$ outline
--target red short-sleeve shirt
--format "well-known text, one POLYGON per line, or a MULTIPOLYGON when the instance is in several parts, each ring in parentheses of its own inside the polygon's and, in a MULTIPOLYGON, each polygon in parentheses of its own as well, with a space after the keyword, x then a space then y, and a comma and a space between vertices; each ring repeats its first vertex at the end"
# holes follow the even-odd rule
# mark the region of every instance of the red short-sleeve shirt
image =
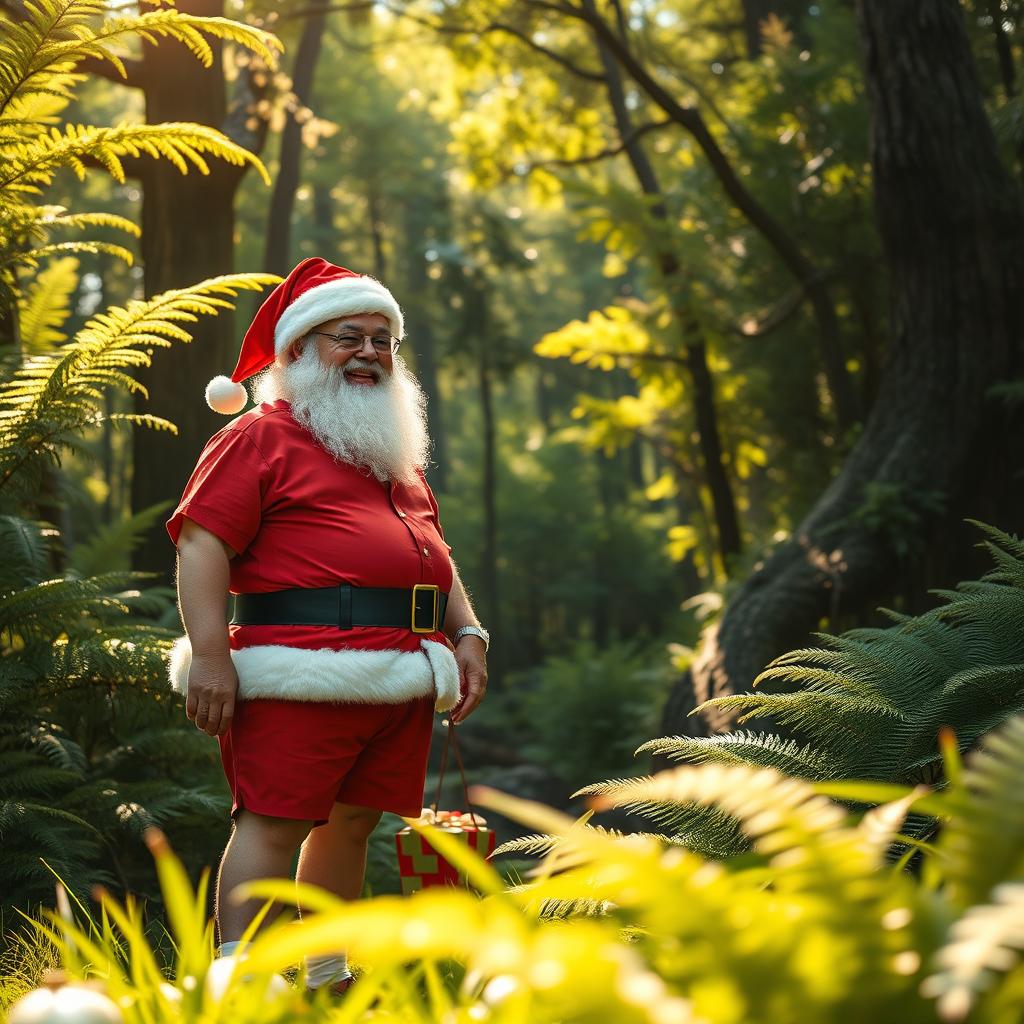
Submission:
MULTIPOLYGON (((230 562, 230 592, 252 593, 302 587, 315 588, 343 583, 363 587, 411 588, 416 583, 436 584, 444 592, 451 591, 452 569, 433 494, 421 475, 416 484, 382 483, 365 470, 337 460, 291 417, 290 406, 283 400, 247 412, 217 433, 207 445, 166 528, 176 544, 186 517, 216 535, 238 553, 230 562)), ((358 627, 343 631, 327 626, 233 626, 229 628, 232 649, 277 643, 307 649, 417 650, 422 638, 447 642, 440 631, 427 637, 404 628, 358 627)))

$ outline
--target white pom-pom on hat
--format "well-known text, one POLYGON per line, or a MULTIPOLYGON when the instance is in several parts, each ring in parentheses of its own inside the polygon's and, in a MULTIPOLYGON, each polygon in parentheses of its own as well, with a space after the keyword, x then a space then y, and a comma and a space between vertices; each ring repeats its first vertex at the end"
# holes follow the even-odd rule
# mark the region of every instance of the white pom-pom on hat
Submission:
POLYGON ((248 402, 248 394, 244 386, 233 381, 225 375, 218 375, 207 384, 205 395, 207 404, 212 410, 225 415, 233 415, 241 411, 248 402))

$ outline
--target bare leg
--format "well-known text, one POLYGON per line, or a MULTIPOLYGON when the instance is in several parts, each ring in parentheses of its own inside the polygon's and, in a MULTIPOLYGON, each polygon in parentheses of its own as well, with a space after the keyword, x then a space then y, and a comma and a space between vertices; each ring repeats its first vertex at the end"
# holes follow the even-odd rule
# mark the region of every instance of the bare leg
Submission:
POLYGON ((380 820, 382 811, 354 805, 335 803, 328 821, 325 825, 312 829, 302 846, 297 873, 297 881, 318 886, 348 900, 360 898, 364 881, 368 838, 380 820))
MULTIPOLYGON (((327 824, 312 830, 303 844, 297 872, 297 881, 325 889, 346 900, 357 900, 361 894, 365 875, 367 840, 381 817, 381 811, 335 802, 327 824)), ((307 985, 312 988, 345 982, 350 976, 345 951, 338 949, 333 954, 306 958, 307 985)))
MULTIPOLYGON (((216 912, 221 942, 237 941, 263 904, 263 900, 250 900, 239 905, 229 897, 233 889, 245 882, 269 878, 289 878, 293 855, 309 832, 312 822, 270 817, 243 811, 239 814, 221 862, 217 883, 216 912)), ((272 909, 264 923, 268 923, 283 909, 280 905, 272 909)))

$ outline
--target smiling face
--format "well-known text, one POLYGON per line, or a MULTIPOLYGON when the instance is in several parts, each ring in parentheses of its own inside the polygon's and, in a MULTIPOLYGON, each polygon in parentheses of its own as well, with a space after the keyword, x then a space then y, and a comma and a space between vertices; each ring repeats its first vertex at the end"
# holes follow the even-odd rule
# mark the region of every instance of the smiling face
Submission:
POLYGON ((301 339, 291 348, 291 358, 296 359, 300 355, 304 344, 315 343, 322 363, 326 367, 342 368, 346 382, 353 386, 373 387, 380 381, 391 376, 393 369, 393 355, 390 351, 380 352, 366 339, 358 350, 346 350, 330 337, 324 336, 351 334, 387 338, 391 337, 389 322, 383 314, 374 313, 352 314, 330 320, 311 329, 309 340, 301 339))

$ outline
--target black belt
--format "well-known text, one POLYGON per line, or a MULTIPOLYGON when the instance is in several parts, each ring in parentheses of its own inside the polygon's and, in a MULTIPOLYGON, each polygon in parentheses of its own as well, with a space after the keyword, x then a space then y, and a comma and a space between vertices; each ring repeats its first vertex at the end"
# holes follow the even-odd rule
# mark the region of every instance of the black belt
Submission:
POLYGON ((415 633, 429 634, 437 631, 443 623, 448 596, 435 585, 419 584, 410 589, 386 588, 363 588, 344 585, 322 588, 284 590, 262 593, 235 594, 232 625, 254 626, 267 625, 326 625, 345 630, 357 626, 373 626, 406 628, 415 633))

